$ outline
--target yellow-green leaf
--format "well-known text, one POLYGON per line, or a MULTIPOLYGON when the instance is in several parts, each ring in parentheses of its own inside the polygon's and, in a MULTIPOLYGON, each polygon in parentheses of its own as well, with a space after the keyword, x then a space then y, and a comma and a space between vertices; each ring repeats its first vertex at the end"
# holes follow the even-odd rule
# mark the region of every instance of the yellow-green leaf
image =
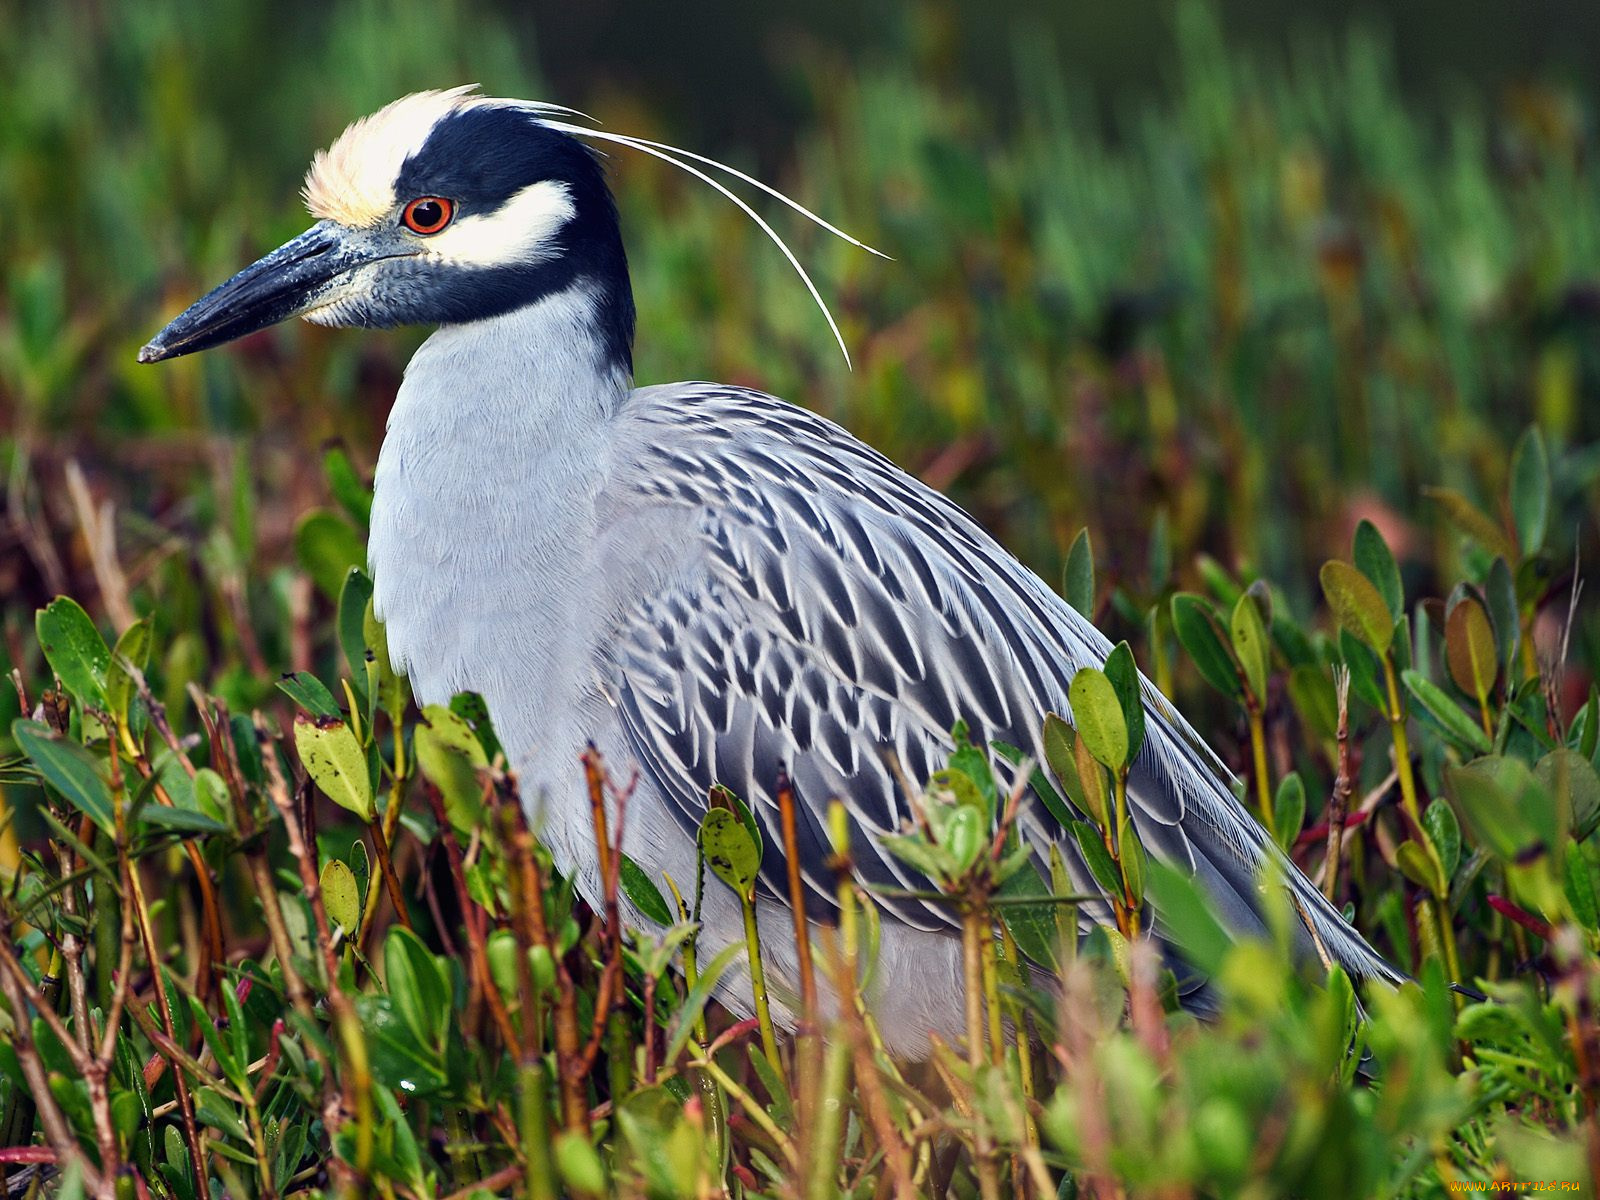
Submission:
POLYGON ((376 812, 366 757, 353 731, 341 719, 325 717, 315 718, 297 711, 294 729, 296 748, 308 775, 331 800, 370 823, 376 812))
POLYGON ((722 807, 709 810, 700 827, 699 840, 706 864, 718 877, 744 899, 752 899, 760 865, 759 850, 742 820, 734 813, 722 807))
POLYGON ((1069 687, 1069 699, 1079 740, 1084 743, 1096 760, 1115 771, 1125 766, 1128 757, 1129 741, 1127 726, 1115 688, 1105 673, 1097 668, 1087 667, 1076 672, 1069 687))
POLYGON ((446 706, 430 705, 423 708, 423 717, 414 734, 414 745, 417 762, 425 777, 439 789, 452 827, 463 833, 470 831, 476 823, 481 808, 482 786, 479 773, 487 767, 487 759, 481 744, 466 721, 446 706))
POLYGON ((344 929, 347 938, 353 937, 359 927, 361 911, 359 892, 354 875, 343 861, 331 858, 324 865, 320 874, 320 886, 329 919, 344 929))
POLYGON ((1230 624, 1231 640, 1235 654, 1244 672, 1250 691, 1258 703, 1265 703, 1270 653, 1267 631, 1258 604, 1252 595, 1247 592, 1241 595, 1232 612, 1230 624))
POLYGON ((1371 581, 1352 565, 1333 559, 1323 565, 1320 578, 1323 590, 1340 624, 1355 637, 1381 655, 1386 654, 1393 639, 1395 624, 1385 600, 1371 581))

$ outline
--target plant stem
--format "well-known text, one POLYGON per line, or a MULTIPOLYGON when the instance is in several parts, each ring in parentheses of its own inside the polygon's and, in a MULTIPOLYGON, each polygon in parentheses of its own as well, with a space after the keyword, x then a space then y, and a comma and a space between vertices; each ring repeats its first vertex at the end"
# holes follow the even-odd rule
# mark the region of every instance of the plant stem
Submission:
POLYGON ((536 1059, 522 1062, 518 1070, 520 1110, 520 1129, 523 1151, 526 1156, 524 1178, 528 1196, 534 1200, 553 1200, 559 1194, 550 1155, 551 1141, 547 1108, 547 1091, 542 1060, 536 1059))
POLYGON ((763 1051, 774 1070, 787 1084, 786 1073, 778 1048, 771 1016, 762 956, 755 902, 752 896, 741 896, 746 944, 748 949, 752 986, 763 1051))
POLYGON ((1247 714, 1252 755, 1253 771, 1258 805, 1264 827, 1275 842, 1278 838, 1268 765, 1263 711, 1252 696, 1247 703, 1247 714))
POLYGON ((383 879, 386 891, 400 923, 408 930, 413 928, 391 857, 388 839, 385 835, 382 820, 375 814, 368 826, 374 844, 379 872, 383 879))

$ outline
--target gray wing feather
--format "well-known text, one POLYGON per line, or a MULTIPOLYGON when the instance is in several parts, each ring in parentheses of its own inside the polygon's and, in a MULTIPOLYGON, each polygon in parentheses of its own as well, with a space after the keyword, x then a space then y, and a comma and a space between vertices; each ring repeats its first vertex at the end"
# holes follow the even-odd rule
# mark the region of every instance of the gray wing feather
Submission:
MULTIPOLYGON (((758 393, 709 385, 674 385, 635 393, 641 502, 684 506, 700 553, 696 563, 633 606, 615 647, 610 680, 634 753, 688 832, 698 828, 712 783, 728 786, 752 808, 767 841, 762 887, 772 897, 787 896, 775 801, 780 770, 790 773, 799 803, 801 863, 812 916, 825 916, 832 903, 822 814, 829 799, 839 797, 850 811, 856 869, 868 886, 919 890, 928 882, 878 846, 878 836, 898 830, 909 814, 900 781, 922 782, 945 761, 954 722, 964 720, 982 745, 1004 740, 1042 761, 1042 714, 1069 714, 1067 687, 1077 668, 1105 661, 1108 641, 954 505, 830 422, 758 393)), ((1262 930, 1258 889, 1263 864, 1277 863, 1307 923, 1304 952, 1322 947, 1359 977, 1401 978, 1342 919, 1246 813, 1232 792, 1230 774, 1168 703, 1146 682, 1147 740, 1130 780, 1130 813, 1149 851, 1198 877, 1225 923, 1241 935, 1262 930)), ((1041 809, 1028 810, 1022 832, 1039 852, 1059 843, 1080 890, 1095 891, 1068 838, 1041 809)), ((890 917, 922 929, 956 926, 945 906, 888 898, 881 901, 890 917)))

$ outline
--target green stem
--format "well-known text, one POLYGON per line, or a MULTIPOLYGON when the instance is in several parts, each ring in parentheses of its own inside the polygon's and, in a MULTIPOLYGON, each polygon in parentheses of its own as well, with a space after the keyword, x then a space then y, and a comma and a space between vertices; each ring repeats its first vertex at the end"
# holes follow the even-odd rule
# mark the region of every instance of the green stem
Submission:
POLYGON ((761 951, 756 911, 753 897, 741 897, 756 1012, 764 1054, 778 1076, 787 1082, 786 1074, 778 1048, 771 1016, 761 951))
POLYGON ((1436 903, 1429 903, 1438 935, 1438 948, 1451 981, 1460 982, 1459 954, 1448 906, 1448 876, 1438 849, 1425 831, 1410 757, 1408 733, 1406 727, 1407 715, 1400 698, 1397 676, 1389 656, 1382 657, 1387 695, 1389 720, 1395 752, 1396 768, 1405 810, 1412 823, 1413 840, 1419 841, 1435 867, 1438 879, 1444 880, 1444 892, 1435 897, 1436 903))
POLYGON ((558 1194, 550 1152, 551 1142, 548 1114, 548 1093, 542 1060, 535 1059, 521 1065, 518 1070, 520 1109, 520 1122, 525 1160, 525 1181, 528 1196, 534 1200, 555 1200, 558 1194))
POLYGON ((1264 826, 1274 841, 1278 840, 1268 767, 1263 713, 1261 707, 1251 699, 1247 706, 1248 721, 1258 806, 1264 826))

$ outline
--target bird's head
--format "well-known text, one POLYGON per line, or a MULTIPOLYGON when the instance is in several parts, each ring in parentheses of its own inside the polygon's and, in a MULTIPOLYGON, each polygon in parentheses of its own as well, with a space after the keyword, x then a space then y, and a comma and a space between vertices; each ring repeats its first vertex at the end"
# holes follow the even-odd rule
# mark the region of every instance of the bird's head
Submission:
POLYGON ((303 193, 316 224, 225 282, 173 320, 140 351, 140 362, 154 362, 219 345, 296 316, 329 326, 389 327, 406 324, 454 324, 497 316, 578 284, 592 291, 607 352, 626 364, 631 355, 634 311, 616 210, 597 154, 553 119, 555 108, 476 96, 469 87, 410 95, 353 124, 312 162, 303 193))

